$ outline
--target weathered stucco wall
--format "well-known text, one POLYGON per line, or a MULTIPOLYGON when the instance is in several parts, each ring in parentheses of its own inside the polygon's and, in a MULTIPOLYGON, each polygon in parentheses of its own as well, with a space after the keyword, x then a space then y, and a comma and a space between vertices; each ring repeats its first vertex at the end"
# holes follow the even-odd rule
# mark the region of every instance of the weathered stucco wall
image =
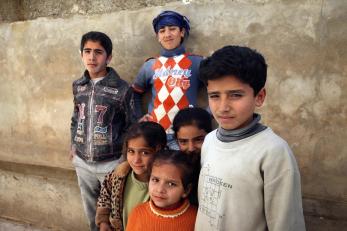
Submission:
MULTIPOLYGON (((41 1, 33 1, 33 7, 26 7, 27 1, 9 1, 1 6, 2 24, 0 21, 0 112, 0 216, 23 220, 43 226, 58 227, 65 229, 85 229, 78 188, 70 163, 67 158, 69 146, 69 129, 72 106, 71 83, 81 75, 83 68, 78 51, 81 34, 91 30, 98 30, 106 33, 112 38, 114 45, 112 64, 123 78, 131 82, 146 57, 156 55, 158 48, 151 26, 151 19, 163 9, 177 10, 190 17, 192 30, 187 45, 190 52, 207 55, 224 45, 231 44, 247 45, 263 53, 267 60, 269 67, 266 104, 261 110, 263 121, 287 140, 293 149, 301 170, 305 214, 309 217, 320 217, 331 220, 335 224, 347 224, 347 144, 347 99, 346 95, 347 81, 347 2, 343 0, 291 0, 262 0, 208 1, 199 0, 184 4, 180 1, 132 1, 117 8, 113 1, 95 1, 111 7, 93 9, 86 1, 76 1, 75 5, 68 1, 46 1, 47 12, 38 7, 41 1), (57 217, 51 221, 40 221, 48 215, 57 217), (18 10, 23 11, 21 17, 15 15, 18 10), (23 208, 17 212, 12 206, 23 208), (16 8, 15 2, 20 3, 20 8, 16 8), (34 213, 30 212, 33 207, 37 208, 34 213), (7 6, 8 14, 3 14, 7 6), (53 175, 61 175, 57 180, 53 175), (39 198, 49 198, 38 202, 39 198), (18 22, 9 21, 26 20, 18 22)), ((317 221, 308 222, 308 230, 325 230, 326 226, 317 221)))

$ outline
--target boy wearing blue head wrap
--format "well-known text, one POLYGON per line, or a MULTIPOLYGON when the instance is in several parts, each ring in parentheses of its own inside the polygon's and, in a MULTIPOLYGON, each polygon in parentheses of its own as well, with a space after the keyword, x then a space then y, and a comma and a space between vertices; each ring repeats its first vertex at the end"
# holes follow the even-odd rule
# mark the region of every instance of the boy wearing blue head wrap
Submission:
POLYGON ((174 11, 164 11, 154 18, 152 24, 158 40, 161 46, 160 56, 155 58, 151 58, 146 61, 141 68, 132 86, 135 93, 135 103, 136 113, 141 120, 149 120, 154 121, 162 125, 166 131, 167 135, 169 148, 178 149, 178 146, 175 141, 173 131, 171 127, 173 119, 177 112, 182 109, 191 106, 196 106, 198 89, 202 85, 198 78, 198 71, 200 62, 202 58, 201 56, 189 54, 185 52, 184 42, 189 35, 190 27, 188 18, 174 11), (151 99, 148 106, 148 113, 143 116, 141 109, 143 94, 151 89, 151 99))

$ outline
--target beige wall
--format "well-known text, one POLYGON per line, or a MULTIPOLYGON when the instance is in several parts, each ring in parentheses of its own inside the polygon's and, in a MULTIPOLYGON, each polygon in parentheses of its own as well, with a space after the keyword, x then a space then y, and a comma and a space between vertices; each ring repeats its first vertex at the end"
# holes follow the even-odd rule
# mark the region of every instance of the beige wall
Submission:
MULTIPOLYGON (((90 11, 81 3, 64 5, 62 10, 55 14, 42 14, 43 10, 36 10, 38 18, 30 12, 16 18, 16 5, 2 5, 9 8, 9 14, 0 21, 0 125, 0 216, 27 221, 42 226, 60 227, 67 230, 72 227, 85 228, 77 185, 71 165, 67 158, 69 146, 69 129, 72 106, 71 83, 81 75, 83 68, 79 55, 79 41, 82 34, 91 30, 104 31, 113 39, 114 48, 112 64, 123 78, 131 82, 145 59, 150 56, 158 54, 158 47, 151 26, 151 19, 163 9, 177 10, 190 17, 192 30, 187 44, 188 50, 205 56, 224 45, 235 44, 250 46, 264 54, 269 65, 266 104, 260 111, 264 122, 285 138, 293 149, 301 170, 305 214, 313 217, 317 216, 339 222, 347 222, 347 147, 345 143, 347 138, 347 75, 347 2, 343 0, 277 0, 191 1, 188 5, 178 1, 154 1, 149 5, 138 5, 131 9, 130 4, 109 9, 90 11), (38 221, 46 215, 56 217, 51 221, 38 221), (38 198, 48 198, 37 207, 38 198), (53 178, 57 174, 70 177, 53 178), (12 206, 24 208, 19 211, 14 210, 12 206), (38 208, 35 213, 30 213, 32 207, 38 208)), ((308 228, 319 230, 324 228, 316 222, 308 223, 308 228)), ((22 2, 21 12, 30 11, 30 7, 25 8, 25 1, 14 1, 14 3, 22 2)), ((48 13, 56 6, 52 3, 49 7, 48 13)), ((107 5, 108 1, 97 1, 107 5)))

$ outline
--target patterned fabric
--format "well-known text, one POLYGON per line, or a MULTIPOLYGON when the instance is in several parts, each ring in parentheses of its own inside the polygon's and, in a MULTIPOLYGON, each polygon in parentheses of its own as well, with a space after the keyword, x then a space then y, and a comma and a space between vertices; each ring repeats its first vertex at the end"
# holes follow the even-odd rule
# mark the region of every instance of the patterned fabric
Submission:
POLYGON ((161 57, 157 59, 153 66, 153 70, 155 71, 154 87, 157 94, 154 100, 154 109, 151 114, 154 118, 154 122, 160 123, 166 131, 170 126, 174 117, 179 110, 185 108, 189 106, 189 102, 186 93, 187 90, 190 86, 190 82, 189 78, 191 74, 190 75, 189 69, 192 63, 188 58, 186 54, 183 54, 178 56, 168 58, 166 57, 161 57))
POLYGON ((94 84, 91 80, 87 70, 81 78, 73 82, 74 108, 73 115, 71 119, 71 142, 76 151, 77 155, 84 160, 91 162, 108 161, 118 159, 121 155, 123 141, 123 137, 127 128, 136 120, 134 110, 133 93, 127 82, 121 79, 113 68, 107 66, 107 75, 101 80, 94 84))
POLYGON ((123 195, 125 187, 127 176, 131 173, 131 169, 127 161, 119 165, 117 169, 114 170, 106 176, 104 181, 101 187, 100 194, 97 204, 95 223, 99 226, 103 222, 110 223, 115 230, 120 231, 124 230, 122 217, 123 211, 123 195))
POLYGON ((151 89, 152 97, 148 107, 148 112, 153 116, 153 120, 161 124, 165 129, 168 134, 173 134, 171 127, 172 122, 175 115, 178 111, 189 106, 189 105, 196 106, 198 89, 201 83, 198 79, 198 73, 199 65, 202 59, 202 56, 187 54, 183 45, 173 50, 161 49, 161 56, 147 60, 141 69, 132 86, 134 90, 135 106, 137 116, 141 118, 142 114, 140 111, 142 106, 142 94, 151 89))

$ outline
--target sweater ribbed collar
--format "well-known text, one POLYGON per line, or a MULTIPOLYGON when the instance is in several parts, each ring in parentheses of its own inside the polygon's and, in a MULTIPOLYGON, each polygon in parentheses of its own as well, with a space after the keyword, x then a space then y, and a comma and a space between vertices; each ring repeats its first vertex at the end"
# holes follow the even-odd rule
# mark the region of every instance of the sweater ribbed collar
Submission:
POLYGON ((231 130, 227 130, 220 127, 218 128, 216 133, 218 140, 222 141, 223 142, 231 142, 243 139, 265 130, 267 127, 259 123, 261 116, 258 114, 254 113, 252 122, 248 125, 245 127, 239 129, 231 130))
POLYGON ((167 57, 171 57, 183 54, 184 52, 185 54, 185 48, 183 44, 180 45, 180 46, 176 48, 171 50, 166 50, 168 49, 161 48, 160 55, 161 53, 161 56, 167 57))
POLYGON ((155 205, 151 199, 149 202, 150 210, 156 215, 160 217, 167 218, 174 218, 180 216, 186 212, 190 206, 190 203, 188 199, 187 198, 181 203, 183 204, 179 205, 176 209, 169 210, 160 208, 155 205))

